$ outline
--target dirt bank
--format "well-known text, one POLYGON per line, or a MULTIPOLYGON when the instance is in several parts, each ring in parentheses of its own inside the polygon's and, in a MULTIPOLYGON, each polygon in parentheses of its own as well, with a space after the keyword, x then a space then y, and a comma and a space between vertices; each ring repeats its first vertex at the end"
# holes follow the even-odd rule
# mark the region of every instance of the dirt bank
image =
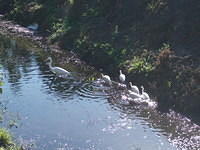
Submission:
POLYGON ((33 43, 38 47, 43 49, 44 51, 45 52, 49 54, 47 55, 53 55, 51 56, 59 58, 60 61, 59 61, 63 66, 63 63, 70 63, 79 67, 85 71, 91 70, 90 71, 94 70, 95 72, 95 68, 86 64, 84 61, 80 60, 78 56, 74 53, 70 51, 67 51, 67 52, 62 49, 57 45, 55 44, 53 45, 49 43, 46 37, 41 35, 39 32, 35 31, 33 31, 25 27, 21 26, 14 22, 6 20, 3 17, 3 15, 0 15, 0 33, 3 34, 8 35, 12 37, 14 36, 15 37, 25 39, 33 43))

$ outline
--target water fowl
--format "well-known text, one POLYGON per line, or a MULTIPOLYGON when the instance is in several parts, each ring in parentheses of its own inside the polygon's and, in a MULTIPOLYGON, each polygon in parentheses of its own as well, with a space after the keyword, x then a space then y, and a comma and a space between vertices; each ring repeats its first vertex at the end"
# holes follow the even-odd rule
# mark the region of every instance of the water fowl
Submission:
POLYGON ((144 88, 145 87, 141 86, 142 91, 141 95, 142 99, 149 100, 150 100, 150 99, 149 95, 145 92, 144 93, 144 88))
POLYGON ((120 69, 120 73, 119 78, 120 82, 124 83, 126 78, 124 74, 123 74, 121 70, 120 69))
POLYGON ((60 67, 53 67, 52 64, 52 58, 50 57, 47 58, 48 63, 47 63, 51 71, 55 74, 59 76, 66 76, 70 75, 70 72, 60 67))
POLYGON ((132 82, 129 82, 129 84, 131 88, 132 91, 138 94, 140 94, 138 87, 134 85, 132 85, 132 82))
POLYGON ((111 85, 112 83, 112 82, 109 76, 107 75, 105 75, 101 73, 102 78, 107 84, 111 85))

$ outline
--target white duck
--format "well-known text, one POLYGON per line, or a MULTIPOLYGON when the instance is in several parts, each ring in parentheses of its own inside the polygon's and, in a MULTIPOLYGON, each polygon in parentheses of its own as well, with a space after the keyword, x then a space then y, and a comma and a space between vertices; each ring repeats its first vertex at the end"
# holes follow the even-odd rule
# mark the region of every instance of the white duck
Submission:
POLYGON ((109 76, 107 75, 105 75, 101 73, 102 78, 107 84, 111 85, 112 83, 112 82, 109 76))
POLYGON ((145 87, 141 86, 142 91, 141 95, 142 99, 149 100, 150 100, 150 99, 149 95, 145 92, 144 93, 144 88, 145 87))
POLYGON ((62 75, 66 76, 71 75, 69 74, 71 73, 66 70, 60 67, 53 67, 52 64, 52 59, 53 58, 49 57, 48 56, 47 61, 50 61, 47 63, 51 71, 55 74, 60 76, 64 76, 62 75))
POLYGON ((119 80, 123 83, 124 83, 126 78, 124 74, 123 74, 121 70, 120 71, 119 80))
POLYGON ((132 85, 132 82, 129 82, 130 86, 132 91, 138 94, 140 94, 138 87, 134 85, 132 85))

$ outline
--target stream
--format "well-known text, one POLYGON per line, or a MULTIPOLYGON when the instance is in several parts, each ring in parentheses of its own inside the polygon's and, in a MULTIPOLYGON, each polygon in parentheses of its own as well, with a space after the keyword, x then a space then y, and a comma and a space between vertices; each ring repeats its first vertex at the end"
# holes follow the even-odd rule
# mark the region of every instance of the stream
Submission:
MULTIPOLYGON (((12 133, 14 138, 19 144, 23 144, 27 149, 42 150, 200 150, 200 127, 188 119, 181 115, 172 111, 165 114, 159 112, 154 108, 141 104, 129 104, 122 100, 123 90, 105 85, 99 76, 89 76, 81 72, 77 72, 78 68, 72 67, 68 64, 65 68, 73 72, 75 77, 66 79, 55 77, 39 54, 31 48, 24 47, 23 44, 14 39, 5 36, 0 34, 0 70, 3 74, 3 86, 1 86, 0 101, 1 116, 2 120, 0 126, 8 129, 12 133)), ((53 63, 57 66, 60 65, 53 63)))

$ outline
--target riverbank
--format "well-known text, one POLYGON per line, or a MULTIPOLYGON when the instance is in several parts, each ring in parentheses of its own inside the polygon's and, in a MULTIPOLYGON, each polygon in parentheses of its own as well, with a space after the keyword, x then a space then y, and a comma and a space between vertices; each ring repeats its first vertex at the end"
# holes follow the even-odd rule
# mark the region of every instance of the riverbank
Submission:
MULTIPOLYGON (((77 1, 74 2, 66 3, 62 5, 57 3, 55 4, 57 5, 49 4, 32 3, 28 5, 23 4, 19 4, 19 7, 24 7, 23 11, 14 13, 8 12, 6 16, 7 18, 12 19, 25 26, 32 23, 33 20, 39 23, 39 30, 43 36, 37 36, 35 37, 35 33, 28 31, 26 36, 25 28, 22 30, 16 30, 14 31, 8 28, 4 29, 10 32, 14 32, 18 37, 22 31, 24 37, 29 38, 37 43, 44 45, 44 49, 50 49, 54 51, 56 49, 64 49, 66 53, 73 50, 73 62, 82 63, 74 53, 78 54, 80 58, 95 67, 112 76, 113 80, 118 80, 118 70, 122 68, 127 76, 127 80, 130 81, 139 86, 143 84, 152 97, 158 101, 160 110, 165 111, 172 109, 184 113, 199 113, 200 103, 199 99, 200 95, 199 84, 200 81, 199 60, 197 51, 198 47, 198 40, 193 43, 197 46, 191 50, 186 51, 184 48, 175 48, 185 43, 187 43, 182 36, 180 41, 180 36, 172 31, 169 31, 167 41, 164 33, 166 26, 161 24, 157 28, 153 28, 157 18, 162 19, 162 15, 156 18, 156 14, 148 14, 145 9, 146 14, 138 15, 142 18, 146 18, 146 20, 138 20, 138 17, 125 18, 122 24, 120 20, 129 13, 132 8, 128 9, 123 16, 119 16, 112 11, 104 17, 102 17, 103 8, 95 10, 98 6, 85 10, 85 5, 77 1), (145 22, 149 21, 147 18, 148 16, 155 17, 150 27, 146 29, 145 22), (123 25, 127 21, 132 23, 129 25, 123 25), (136 25, 131 19, 137 20, 136 25), (47 11, 51 10, 52 6, 56 6, 50 12, 47 11), (165 43, 172 43, 172 46, 168 44, 162 44, 165 43), (157 32, 160 28, 162 32, 157 32), (80 11, 76 11, 78 7, 80 11), (47 48, 46 46, 50 44, 47 48)), ((124 9, 120 2, 114 6, 111 10, 124 9)), ((143 10, 143 5, 139 7, 143 10)), ((2 25, 8 24, 10 27, 9 22, 2 25)), ((112 6, 108 5, 108 9, 112 6)))
POLYGON ((8 131, 2 128, 0 128, 0 150, 21 150, 23 149, 17 146, 16 145, 13 141, 11 136, 8 131))
POLYGON ((3 34, 8 35, 8 36, 17 38, 16 40, 24 41, 24 44, 32 44, 33 42, 33 45, 27 45, 27 47, 30 46, 30 47, 41 48, 44 50, 42 55, 43 55, 45 59, 47 57, 44 55, 47 55, 55 57, 57 60, 59 57, 60 61, 56 62, 57 63, 61 65, 66 65, 64 62, 70 63, 78 67, 79 67, 80 70, 88 71, 90 70, 91 71, 95 69, 94 67, 88 65, 78 57, 75 53, 68 51, 64 51, 62 48, 55 44, 49 43, 46 36, 44 36, 41 34, 37 32, 35 32, 12 21, 9 21, 5 19, 3 15, 0 15, 0 30, 1 34, 3 34))
MULTIPOLYGON (((12 137, 9 132, 5 129, 4 128, 0 128, 0 150, 23 150, 15 144, 12 139, 12 137)), ((1 87, 3 84, 2 79, 2 75, 0 71, 0 94, 2 94, 2 90, 1 87)), ((2 115, 0 112, 0 120, 2 123, 2 115)), ((0 108, 1 113, 2 111, 1 109, 3 108, 0 108)))

